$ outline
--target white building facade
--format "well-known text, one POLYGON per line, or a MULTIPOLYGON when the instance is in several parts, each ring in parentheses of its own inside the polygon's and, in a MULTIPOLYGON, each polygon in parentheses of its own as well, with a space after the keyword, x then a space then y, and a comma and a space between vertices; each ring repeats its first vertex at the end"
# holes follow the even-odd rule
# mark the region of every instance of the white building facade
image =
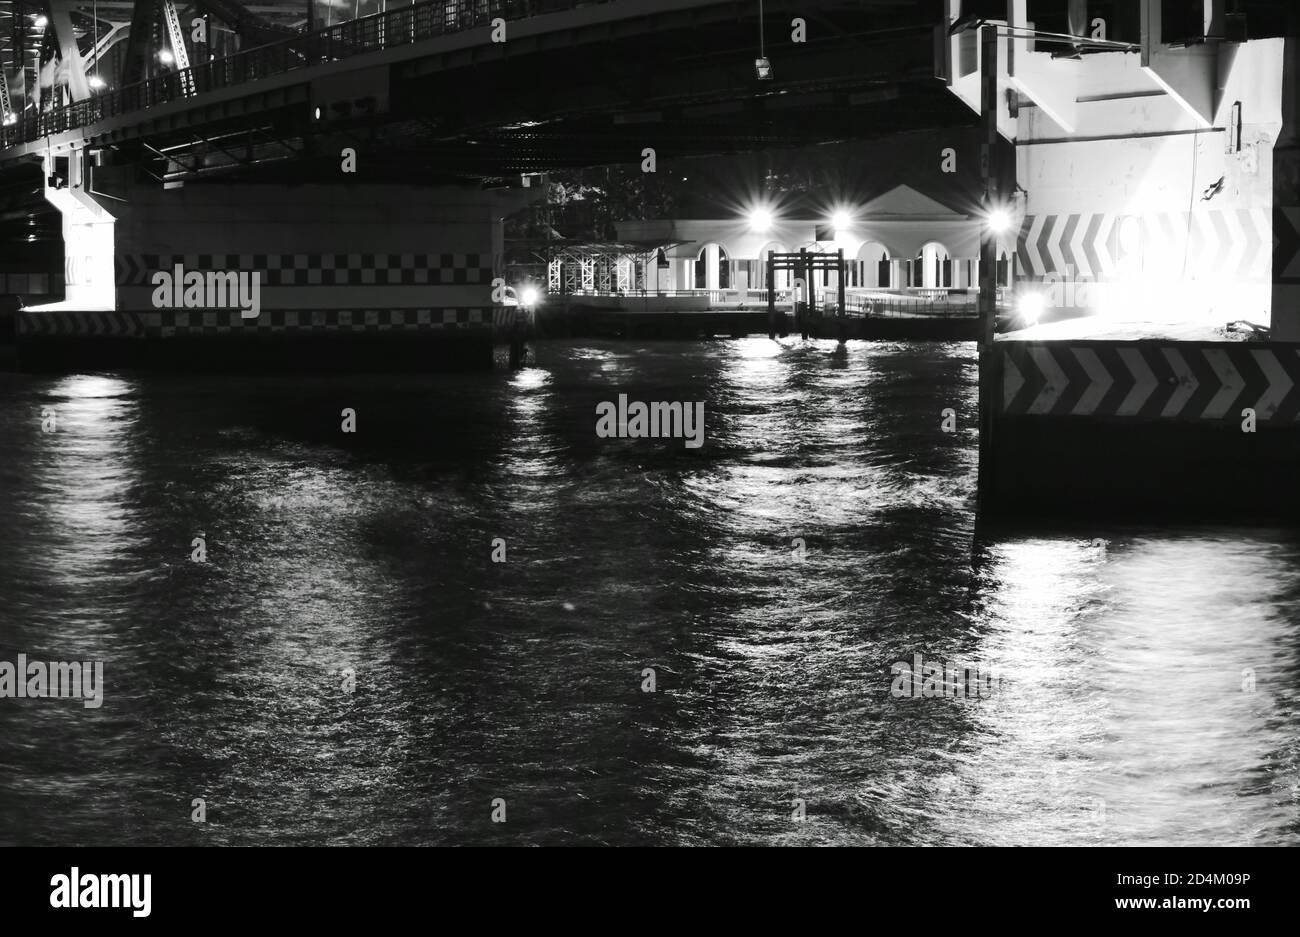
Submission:
MULTIPOLYGON (((922 290, 977 290, 981 219, 977 214, 960 212, 902 184, 861 206, 845 210, 845 226, 837 229, 830 219, 782 218, 778 209, 760 231, 750 218, 631 221, 616 223, 620 241, 663 244, 664 268, 651 257, 644 270, 644 288, 650 292, 701 290, 766 289, 766 260, 769 252, 845 252, 847 288, 899 292, 922 290)), ((1006 285, 1011 277, 1014 231, 999 248, 999 284, 1006 285)), ((777 272, 776 289, 789 289, 791 273, 777 272)), ((826 271, 814 287, 833 287, 834 274, 826 271)))

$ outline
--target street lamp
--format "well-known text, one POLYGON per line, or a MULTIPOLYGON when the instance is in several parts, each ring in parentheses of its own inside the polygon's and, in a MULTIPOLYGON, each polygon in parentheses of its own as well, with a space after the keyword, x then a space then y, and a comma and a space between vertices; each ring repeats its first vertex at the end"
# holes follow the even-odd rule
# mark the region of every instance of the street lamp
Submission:
POLYGON ((988 226, 990 231, 995 234, 1001 234, 1007 232, 1012 227, 1012 219, 1010 213, 1004 209, 998 208, 990 212, 987 219, 988 226))
POLYGON ((764 207, 755 207, 749 213, 748 219, 751 230, 757 233, 762 234, 767 233, 772 227, 773 219, 771 211, 764 207))
POLYGON ((1039 322, 1046 307, 1046 300, 1042 293, 1036 292, 1030 292, 1022 295, 1017 302, 1017 310, 1024 323, 1033 325, 1039 322))
POLYGON ((770 61, 765 54, 765 40, 763 0, 759 0, 760 46, 759 55, 755 60, 755 69, 758 80, 772 80, 772 67, 770 61))
POLYGON ((159 53, 159 60, 166 65, 172 65, 175 61, 175 57, 169 49, 162 49, 159 53))

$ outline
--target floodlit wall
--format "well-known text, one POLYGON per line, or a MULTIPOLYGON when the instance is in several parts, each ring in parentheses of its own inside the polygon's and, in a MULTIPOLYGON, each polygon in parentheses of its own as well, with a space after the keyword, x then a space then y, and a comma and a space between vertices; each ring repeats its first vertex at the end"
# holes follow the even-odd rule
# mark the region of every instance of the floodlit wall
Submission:
POLYGON ((64 248, 64 277, 65 287, 63 305, 80 307, 89 310, 110 310, 114 308, 114 217, 83 190, 79 173, 74 165, 68 187, 50 188, 47 171, 45 198, 61 213, 64 248))
POLYGON ((1119 321, 1220 324, 1243 319, 1269 325, 1271 315, 1272 257, 1273 147, 1282 129, 1281 98, 1284 39, 1270 39, 1222 47, 1217 70, 1221 84, 1209 126, 1198 120, 1168 94, 1154 87, 1137 54, 1120 52, 1093 54, 1069 67, 1082 71, 1072 129, 1067 131, 1043 109, 1027 102, 1018 110, 1017 173, 1023 216, 1016 250, 1021 290, 1039 289, 1053 306, 1119 321))

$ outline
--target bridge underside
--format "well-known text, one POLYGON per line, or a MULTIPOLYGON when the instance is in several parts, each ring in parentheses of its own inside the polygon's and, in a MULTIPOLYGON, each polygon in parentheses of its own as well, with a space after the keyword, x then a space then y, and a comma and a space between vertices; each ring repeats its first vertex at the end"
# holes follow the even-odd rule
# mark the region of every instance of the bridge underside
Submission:
MULTIPOLYGON (((353 23, 363 32, 344 34, 336 24, 310 47, 302 37, 249 50, 248 29, 233 37, 219 18, 208 16, 211 46, 183 42, 197 70, 208 48, 240 58, 290 64, 256 81, 180 96, 157 59, 118 42, 92 64, 91 51, 107 30, 90 28, 92 4, 74 4, 72 19, 90 71, 107 77, 104 96, 120 92, 119 82, 138 75, 164 96, 162 104, 41 137, 20 152, 0 153, 0 236, 16 270, 51 266, 45 254, 68 237, 63 218, 49 202, 46 179, 60 153, 83 161, 87 184, 106 208, 151 188, 202 183, 488 185, 554 169, 619 164, 637 167, 650 147, 658 161, 853 140, 942 127, 971 128, 978 118, 935 79, 933 31, 942 11, 938 0, 827 0, 765 3, 765 52, 775 70, 772 80, 757 79, 759 8, 751 2, 616 0, 598 5, 540 1, 537 16, 521 15, 522 4, 454 0, 435 10, 439 30, 455 14, 461 27, 414 42, 388 48, 402 21, 399 2, 386 4, 389 13, 353 23), (489 19, 498 8, 507 25, 506 42, 491 43, 489 19), (354 172, 341 173, 341 153, 356 152, 354 172), (292 63, 308 53, 328 64, 307 68, 292 63), (791 41, 795 18, 805 23, 801 42, 791 41)), ((175 6, 181 24, 210 9, 251 11, 260 29, 306 27, 302 4, 241 7, 230 0, 203 3, 175 6)), ((26 69, 26 118, 62 94, 53 86, 34 93, 37 69, 26 69)), ((145 49, 168 48, 166 33, 155 16, 145 49)), ((312 25, 323 28, 332 14, 321 6, 312 25)), ((27 22, 26 44, 43 37, 27 22)), ((17 9, 14 0, 0 0, 0 11, 17 9)), ((37 298, 41 290, 11 289, 37 298)))
POLYGON ((186 181, 225 174, 253 180, 336 180, 341 147, 359 150, 358 173, 378 179, 416 182, 491 178, 568 167, 640 162, 642 148, 653 147, 660 159, 875 137, 911 130, 973 124, 975 117, 934 80, 933 35, 940 4, 876 0, 865 3, 768 3, 766 53, 774 65, 774 81, 757 81, 754 65, 758 44, 757 6, 751 3, 717 4, 646 16, 643 29, 570 30, 562 34, 438 50, 371 68, 371 75, 350 80, 380 85, 378 112, 341 116, 329 106, 317 120, 308 70, 264 93, 255 82, 247 90, 257 97, 184 119, 91 135, 88 144, 105 143, 109 162, 133 165, 163 181, 186 181), (807 22, 807 42, 791 42, 790 22, 798 16, 807 22))

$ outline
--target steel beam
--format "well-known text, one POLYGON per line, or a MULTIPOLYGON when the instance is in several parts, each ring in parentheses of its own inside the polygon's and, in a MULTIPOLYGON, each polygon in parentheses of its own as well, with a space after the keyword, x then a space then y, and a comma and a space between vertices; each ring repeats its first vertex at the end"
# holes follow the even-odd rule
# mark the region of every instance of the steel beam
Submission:
POLYGON ((60 57, 66 70, 67 84, 72 101, 80 101, 90 97, 90 89, 73 29, 70 15, 76 5, 75 0, 49 0, 49 24, 53 29, 58 42, 60 57))
MULTIPOLYGON (((13 0, 11 7, 11 34, 12 60, 10 66, 13 77, 12 82, 7 89, 9 100, 7 113, 11 111, 16 115, 21 115, 27 103, 25 64, 26 12, 23 0, 13 0)), ((5 64, 0 61, 0 72, 4 72, 5 64)))
POLYGON ((127 47, 123 61, 122 72, 119 80, 121 85, 130 85, 145 80, 149 75, 148 63, 150 58, 153 28, 158 12, 158 0, 134 0, 127 47))
POLYGON ((237 0, 196 0, 197 9, 215 17, 230 27, 241 39, 241 48, 248 48, 291 39, 298 35, 297 31, 274 24, 250 11, 237 0))
POLYGON ((193 96, 195 92, 193 75, 190 70, 190 63, 184 33, 180 26, 178 15, 172 0, 162 0, 162 7, 175 67, 181 83, 183 94, 188 97, 193 96))
POLYGON ((10 115, 15 113, 12 104, 7 80, 3 63, 0 63, 0 124, 7 124, 10 120, 10 115))

